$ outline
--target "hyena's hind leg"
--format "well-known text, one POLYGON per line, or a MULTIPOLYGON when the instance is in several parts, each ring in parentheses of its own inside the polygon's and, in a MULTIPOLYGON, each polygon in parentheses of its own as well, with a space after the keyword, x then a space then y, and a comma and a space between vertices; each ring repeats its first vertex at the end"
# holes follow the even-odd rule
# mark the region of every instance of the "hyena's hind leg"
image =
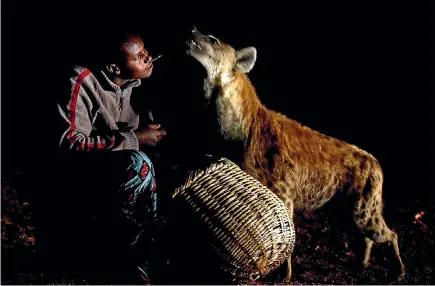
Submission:
POLYGON ((361 230, 365 237, 365 248, 364 257, 362 263, 364 268, 368 266, 371 254, 371 250, 374 242, 379 243, 383 243, 387 242, 393 246, 395 256, 400 268, 400 277, 402 278, 405 273, 405 269, 400 254, 397 234, 388 228, 382 214, 382 175, 379 170, 374 169, 368 179, 365 186, 362 191, 358 196, 354 211, 354 219, 359 229, 361 230))

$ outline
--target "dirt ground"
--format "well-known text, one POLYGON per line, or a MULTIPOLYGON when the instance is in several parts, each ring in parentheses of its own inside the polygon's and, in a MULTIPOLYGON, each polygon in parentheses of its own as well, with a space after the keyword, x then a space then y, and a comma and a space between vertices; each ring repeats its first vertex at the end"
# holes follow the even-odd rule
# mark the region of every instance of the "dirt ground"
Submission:
MULTIPOLYGON (((400 247, 407 274, 404 279, 400 281, 390 277, 394 263, 394 258, 390 249, 387 245, 373 247, 371 266, 363 271, 354 267, 357 257, 356 252, 361 246, 362 241, 357 239, 358 235, 357 231, 352 229, 332 207, 327 207, 321 211, 306 215, 300 214, 296 216, 295 221, 297 228, 297 240, 292 260, 293 274, 292 284, 403 284, 435 284, 435 235, 435 207, 429 202, 410 201, 405 204, 386 200, 384 212, 387 223, 399 235, 400 247)), ((2 232, 2 284, 96 284, 98 281, 91 281, 84 278, 63 278, 52 280, 46 278, 43 271, 35 271, 37 265, 35 245, 34 228, 32 217, 32 205, 20 195, 20 190, 11 183, 2 178, 1 192, 2 208, 1 212, 2 232)))

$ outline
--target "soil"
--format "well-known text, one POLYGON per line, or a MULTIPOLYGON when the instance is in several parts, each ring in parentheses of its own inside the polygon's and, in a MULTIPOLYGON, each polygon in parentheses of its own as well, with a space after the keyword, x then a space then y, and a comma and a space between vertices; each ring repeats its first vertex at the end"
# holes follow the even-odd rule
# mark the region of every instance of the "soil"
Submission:
MULTIPOLYGON (((308 214, 298 214, 294 217, 297 231, 297 239, 292 259, 292 265, 293 273, 292 284, 428 284, 435 284, 435 234, 435 207, 428 202, 422 202, 417 200, 405 202, 397 202, 389 200, 384 202, 384 215, 390 228, 398 233, 401 253, 406 269, 405 279, 397 280, 394 274, 395 261, 391 248, 386 245, 374 245, 370 267, 362 270, 357 267, 359 260, 357 252, 362 247, 363 243, 357 230, 353 229, 351 223, 343 220, 343 215, 333 206, 327 206, 321 210, 308 214)), ((38 266, 38 261, 32 205, 26 197, 21 195, 17 180, 11 182, 2 177, 1 193, 2 207, 1 213, 2 229, 2 284, 98 284, 98 277, 88 278, 86 276, 49 278, 38 266)), ((266 284, 258 281, 252 284, 266 284)))

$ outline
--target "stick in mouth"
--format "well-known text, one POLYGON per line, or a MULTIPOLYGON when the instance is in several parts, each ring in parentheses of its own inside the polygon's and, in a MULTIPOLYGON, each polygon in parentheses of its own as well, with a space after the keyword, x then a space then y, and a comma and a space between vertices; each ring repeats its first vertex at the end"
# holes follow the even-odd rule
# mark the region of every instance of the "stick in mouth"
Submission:
POLYGON ((162 57, 162 56, 160 53, 159 55, 151 60, 151 62, 153 62, 162 57))

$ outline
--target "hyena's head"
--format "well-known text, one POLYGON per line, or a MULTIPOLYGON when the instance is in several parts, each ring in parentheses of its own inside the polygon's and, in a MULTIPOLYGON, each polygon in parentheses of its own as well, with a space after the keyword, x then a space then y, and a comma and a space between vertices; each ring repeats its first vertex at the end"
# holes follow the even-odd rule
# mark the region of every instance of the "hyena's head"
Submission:
POLYGON ((224 73, 231 73, 237 70, 244 73, 250 72, 256 61, 257 52, 255 47, 248 47, 236 51, 232 46, 224 43, 212 35, 207 35, 201 34, 196 28, 192 28, 192 35, 191 39, 187 41, 188 48, 187 53, 198 61, 206 70, 209 78, 214 78, 218 75, 224 73))

